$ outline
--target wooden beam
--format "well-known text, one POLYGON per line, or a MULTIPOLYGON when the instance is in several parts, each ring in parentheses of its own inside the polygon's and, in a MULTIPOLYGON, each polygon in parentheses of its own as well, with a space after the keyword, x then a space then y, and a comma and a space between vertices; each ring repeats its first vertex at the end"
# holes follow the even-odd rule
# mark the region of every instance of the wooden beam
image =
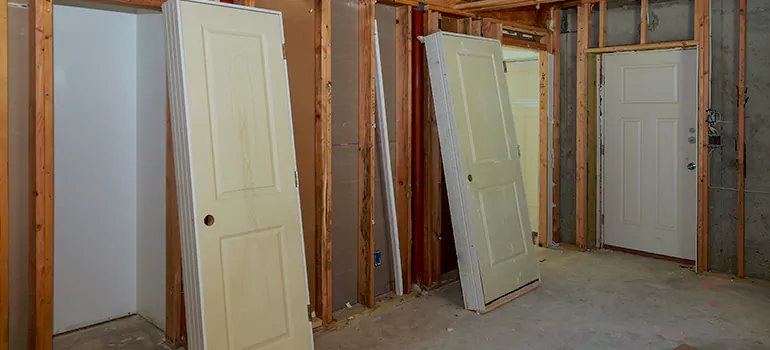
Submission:
POLYGON ((326 324, 333 322, 332 313, 332 130, 332 102, 331 57, 332 53, 331 40, 331 0, 316 0, 316 53, 315 140, 315 199, 316 259, 315 263, 316 275, 316 315, 326 324))
POLYGON ((708 0, 695 0, 695 38, 698 43, 698 126, 700 145, 698 152, 698 239, 697 272, 708 272, 709 246, 709 192, 708 185, 709 181, 708 132, 708 126, 706 122, 707 112, 710 106, 710 9, 708 0))
POLYGON ((648 44, 648 0, 641 0, 641 6, 640 29, 640 44, 648 44))
POLYGON ((539 185, 538 206, 538 234, 540 246, 548 246, 548 209, 550 205, 548 197, 548 192, 551 184, 548 182, 549 158, 549 139, 548 135, 549 121, 549 81, 549 57, 547 52, 540 52, 539 63, 539 157, 540 165, 538 185, 539 185))
POLYGON ((577 7, 578 22, 576 78, 577 87, 576 110, 576 246, 583 249, 587 248, 587 221, 589 213, 587 209, 588 199, 587 187, 588 181, 587 125, 588 119, 587 92, 588 66, 586 50, 589 42, 590 16, 590 4, 584 4, 577 7))
POLYGON ((471 23, 470 31, 470 35, 477 36, 481 36, 482 34, 482 22, 483 21, 474 19, 471 23))
MULTIPOLYGON (((442 211, 442 201, 441 192, 443 171, 442 166, 437 124, 428 69, 424 69, 425 104, 424 121, 425 128, 424 130, 425 176, 423 180, 425 184, 425 209, 426 217, 424 231, 426 264, 424 265, 423 282, 424 286, 430 287, 439 283, 441 278, 441 253, 442 211)), ((439 31, 440 13, 430 10, 425 12, 423 35, 429 35, 439 31)), ((480 19, 473 22, 481 23, 480 19)))
POLYGON ((412 48, 412 112, 413 116, 412 137, 412 160, 413 172, 412 176, 413 184, 412 194, 413 240, 413 277, 412 282, 421 285, 425 279, 424 272, 427 259, 425 255, 425 237, 424 233, 425 219, 425 184, 424 180, 425 172, 424 167, 425 163, 424 140, 424 104, 431 97, 425 98, 424 75, 425 62, 424 47, 418 39, 424 31, 424 10, 412 10, 412 36, 411 40, 412 48))
POLYGON ((503 35, 502 28, 503 30, 503 25, 489 20, 485 18, 482 21, 482 35, 487 38, 493 38, 491 39, 501 40, 503 35))
POLYGON ((484 0, 480 1, 468 2, 456 5, 455 8, 462 10, 479 11, 501 10, 514 8, 560 2, 565 0, 484 0))
POLYGON ((559 242, 559 221, 560 199, 559 195, 560 191, 560 130, 561 108, 560 58, 561 18, 560 13, 560 9, 555 8, 553 12, 554 31, 551 37, 552 41, 551 46, 553 57, 553 103, 554 101, 553 111, 554 119, 552 127, 553 156, 554 162, 553 171, 553 202, 554 206, 552 210, 552 240, 555 244, 559 242))
POLYGON ((606 46, 606 30, 607 8, 607 0, 601 0, 599 10, 599 38, 598 47, 602 48, 606 46))
POLYGON ((435 4, 425 3, 425 1, 407 0, 376 0, 377 3, 390 5, 397 6, 404 6, 419 7, 422 2, 425 10, 430 10, 444 14, 453 15, 453 16, 471 18, 477 17, 477 15, 471 12, 465 11, 455 8, 443 6, 435 4))
POLYGON ((0 350, 8 350, 9 344, 9 257, 9 121, 8 80, 8 12, 7 0, 1 0, 0 5, 0 350))
POLYGON ((54 195, 53 186, 54 168, 53 79, 53 6, 51 1, 43 0, 29 0, 31 48, 30 135, 34 135, 31 139, 30 160, 33 188, 31 204, 35 206, 31 212, 30 255, 29 301, 30 305, 29 315, 30 329, 29 348, 37 350, 52 350, 53 316, 53 239, 54 195))
POLYGON ((167 92, 166 119, 166 238, 166 305, 165 342, 175 348, 182 347, 187 333, 183 332, 185 323, 184 314, 182 258, 179 221, 174 158, 170 106, 167 92))
POLYGON ((738 138, 737 142, 738 164, 738 211, 737 215, 738 227, 738 265, 737 269, 738 277, 745 278, 745 187, 746 180, 745 157, 745 145, 746 95, 747 91, 746 80, 746 57, 747 35, 747 20, 746 16, 747 6, 747 0, 740 0, 739 21, 739 63, 738 102, 738 138))
POLYGON ((403 282, 406 294, 411 290, 412 279, 411 275, 412 227, 411 197, 412 179, 412 92, 411 85, 412 65, 411 61, 412 53, 411 39, 412 35, 412 27, 411 23, 412 11, 410 6, 403 6, 396 9, 396 108, 396 191, 397 211, 403 282))
POLYGON ((502 45, 511 46, 529 49, 543 51, 549 50, 547 44, 516 38, 508 36, 504 36, 501 40, 502 45))
POLYGON ((359 80, 358 125, 358 175, 359 231, 358 246, 359 250, 358 259, 358 302, 370 308, 374 307, 374 198, 375 154, 374 150, 375 136, 373 129, 375 117, 374 27, 375 15, 375 4, 373 0, 360 0, 359 5, 359 80))
POLYGON ((598 132, 597 83, 597 77, 596 54, 587 54, 586 66, 587 78, 586 82, 587 94, 587 121, 586 138, 587 144, 586 148, 587 158, 586 176, 587 196, 586 224, 587 226, 585 240, 586 244, 586 248, 596 248, 599 225, 597 221, 598 205, 599 200, 597 183, 598 175, 597 171, 598 155, 597 148, 598 132))
POLYGON ((521 33, 528 34, 535 36, 545 36, 549 34, 548 29, 530 25, 514 21, 503 20, 499 19, 484 17, 483 20, 489 22, 502 24, 504 29, 521 33))
POLYGON ((699 43, 695 40, 683 40, 685 41, 664 42, 648 44, 640 44, 616 46, 589 48, 584 51, 590 54, 611 53, 618 52, 641 51, 654 50, 671 49, 691 47, 696 47, 699 43))

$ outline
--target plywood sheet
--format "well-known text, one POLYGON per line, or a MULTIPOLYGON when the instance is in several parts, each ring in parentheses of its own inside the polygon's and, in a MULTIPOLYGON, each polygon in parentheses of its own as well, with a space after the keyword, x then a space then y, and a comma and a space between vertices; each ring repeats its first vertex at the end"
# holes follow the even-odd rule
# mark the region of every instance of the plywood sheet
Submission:
POLYGON ((316 0, 255 0, 255 7, 278 11, 282 13, 287 56, 291 103, 300 193, 300 200, 306 257, 308 280, 311 302, 311 307, 315 307, 316 290, 315 264, 314 266, 316 252, 315 245, 315 157, 315 56, 315 10, 316 0))

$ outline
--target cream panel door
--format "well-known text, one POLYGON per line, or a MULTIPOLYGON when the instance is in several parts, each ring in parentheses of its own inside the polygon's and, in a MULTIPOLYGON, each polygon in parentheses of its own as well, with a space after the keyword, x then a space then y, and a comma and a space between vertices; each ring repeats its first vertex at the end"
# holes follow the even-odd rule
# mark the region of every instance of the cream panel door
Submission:
POLYGON ((507 69, 506 77, 516 129, 516 135, 519 142, 524 185, 530 221, 532 229, 536 230, 538 226, 539 209, 538 205, 539 195, 539 169, 540 165, 539 154, 539 67, 539 61, 537 59, 526 61, 506 61, 507 69))
POLYGON ((312 339, 308 313, 308 297, 295 168, 295 158, 280 14, 260 12, 195 2, 181 1, 181 16, 189 110, 188 122, 196 212, 205 345, 207 349, 312 349, 312 339))
POLYGON ((696 50, 676 50, 672 51, 644 52, 606 55, 604 59, 605 178, 605 244, 669 256, 694 260, 696 256, 696 195, 697 167, 696 72, 696 50))
POLYGON ((456 117, 455 126, 459 140, 459 155, 462 168, 467 172, 462 179, 467 193, 471 230, 474 238, 481 278, 485 304, 490 302, 538 279, 539 275, 525 196, 525 185, 522 179, 522 170, 517 148, 517 140, 504 72, 501 47, 498 41, 459 36, 443 33, 443 42, 453 107, 456 117))

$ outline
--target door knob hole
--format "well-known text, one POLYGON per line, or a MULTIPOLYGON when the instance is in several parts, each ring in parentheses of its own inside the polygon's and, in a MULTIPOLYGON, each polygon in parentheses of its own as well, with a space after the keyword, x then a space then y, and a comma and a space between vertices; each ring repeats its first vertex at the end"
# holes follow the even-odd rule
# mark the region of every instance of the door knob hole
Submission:
POLYGON ((207 226, 211 226, 214 224, 215 220, 213 215, 209 214, 204 217, 204 224, 207 226))

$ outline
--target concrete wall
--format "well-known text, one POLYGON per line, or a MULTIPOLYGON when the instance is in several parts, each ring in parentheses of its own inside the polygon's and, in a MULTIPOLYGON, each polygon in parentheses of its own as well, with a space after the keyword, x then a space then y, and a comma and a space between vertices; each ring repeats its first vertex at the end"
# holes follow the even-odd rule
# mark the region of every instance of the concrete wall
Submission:
MULTIPOLYGON (((712 32, 711 108, 721 113, 723 122, 718 125, 722 138, 722 147, 714 149, 710 156, 710 269, 718 272, 735 273, 737 269, 737 172, 736 168, 738 40, 738 0, 711 0, 712 32)), ((764 97, 770 93, 770 4, 763 1, 749 2, 748 15, 747 85, 748 89, 746 145, 746 276, 770 281, 770 160, 765 156, 770 149, 770 104, 764 97)), ((574 213, 574 185, 575 168, 574 157, 575 83, 574 79, 576 32, 576 9, 563 10, 561 45, 562 112, 561 119, 561 205, 559 225, 562 242, 574 243, 575 218, 574 213)), ((650 42, 693 39, 693 6, 690 0, 650 0, 649 35, 650 42)), ((640 3, 636 0, 621 0, 608 3, 607 45, 624 45, 638 43, 640 3)), ((598 34, 598 8, 594 8, 592 46, 596 46, 598 34)))

